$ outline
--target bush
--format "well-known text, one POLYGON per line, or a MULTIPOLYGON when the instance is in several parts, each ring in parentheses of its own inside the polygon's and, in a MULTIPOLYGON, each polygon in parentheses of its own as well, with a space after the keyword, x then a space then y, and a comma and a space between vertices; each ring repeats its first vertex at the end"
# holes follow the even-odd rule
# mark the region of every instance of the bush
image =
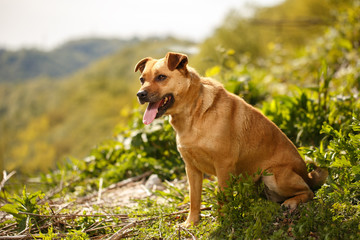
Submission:
POLYGON ((341 128, 341 130, 337 130, 328 124, 323 124, 322 133, 326 135, 320 147, 303 148, 305 155, 313 159, 323 166, 326 166, 329 170, 329 175, 328 184, 322 188, 321 195, 322 198, 329 198, 336 201, 348 204, 354 204, 358 205, 360 201, 360 123, 360 114, 359 111, 354 113, 353 118, 348 128, 341 128), (330 138, 327 148, 324 147, 325 143, 330 138))
POLYGON ((211 234, 211 238, 220 239, 264 239, 269 236, 269 232, 272 227, 276 215, 279 211, 280 207, 278 204, 268 201, 261 195, 264 189, 263 184, 255 184, 252 177, 241 176, 231 176, 226 189, 222 192, 216 193, 216 199, 224 205, 215 205, 215 214, 217 215, 220 226, 211 234))

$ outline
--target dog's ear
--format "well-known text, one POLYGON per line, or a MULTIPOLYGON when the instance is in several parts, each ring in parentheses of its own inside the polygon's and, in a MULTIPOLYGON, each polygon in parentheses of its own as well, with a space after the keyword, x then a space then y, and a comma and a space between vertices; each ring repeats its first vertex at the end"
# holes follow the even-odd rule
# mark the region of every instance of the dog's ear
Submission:
POLYGON ((139 61, 136 65, 134 70, 136 73, 139 69, 141 73, 142 73, 144 69, 147 62, 148 61, 152 58, 148 57, 146 58, 145 58, 139 61))
POLYGON ((172 71, 176 69, 180 70, 182 69, 186 69, 186 66, 188 62, 188 58, 186 55, 178 53, 168 52, 165 58, 167 61, 167 65, 170 71, 172 71))

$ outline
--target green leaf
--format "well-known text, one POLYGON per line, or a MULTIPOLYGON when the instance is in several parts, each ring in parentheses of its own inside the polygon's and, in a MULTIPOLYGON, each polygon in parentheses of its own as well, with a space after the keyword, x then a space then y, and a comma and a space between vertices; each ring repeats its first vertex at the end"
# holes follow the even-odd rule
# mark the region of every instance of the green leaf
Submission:
POLYGON ((336 158, 336 159, 331 165, 331 167, 351 167, 351 165, 350 161, 346 159, 343 157, 341 158, 336 158))
POLYGON ((13 215, 17 215, 18 213, 17 206, 13 204, 7 204, 3 206, 0 209, 0 211, 3 211, 13 215))

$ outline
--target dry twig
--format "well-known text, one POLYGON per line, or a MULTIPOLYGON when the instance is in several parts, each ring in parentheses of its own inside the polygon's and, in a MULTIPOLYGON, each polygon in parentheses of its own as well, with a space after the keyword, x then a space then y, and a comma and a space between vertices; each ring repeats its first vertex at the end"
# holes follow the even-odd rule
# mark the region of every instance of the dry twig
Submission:
POLYGON ((179 224, 179 228, 180 228, 186 232, 191 236, 193 240, 197 240, 197 238, 186 228, 180 225, 179 224))
POLYGON ((13 171, 9 173, 11 174, 7 174, 7 173, 4 169, 3 174, 3 178, 0 184, 0 191, 3 189, 6 183, 16 172, 17 171, 13 171))
POLYGON ((128 232, 126 230, 132 227, 134 227, 141 223, 148 221, 154 220, 160 218, 158 217, 151 217, 153 218, 149 218, 141 220, 137 220, 126 225, 114 234, 107 240, 117 240, 125 236, 128 232))

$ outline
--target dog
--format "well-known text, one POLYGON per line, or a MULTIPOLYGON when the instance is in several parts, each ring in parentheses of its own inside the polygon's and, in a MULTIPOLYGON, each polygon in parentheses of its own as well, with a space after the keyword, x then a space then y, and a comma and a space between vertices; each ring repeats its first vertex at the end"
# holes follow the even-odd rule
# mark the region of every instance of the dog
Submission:
POLYGON ((177 148, 185 164, 186 172, 189 184, 190 198, 190 210, 184 226, 188 227, 199 222, 201 201, 202 184, 204 173, 216 176, 221 190, 225 188, 230 175, 246 174, 251 175, 260 170, 270 173, 261 175, 253 181, 263 181, 267 198, 283 205, 293 210, 301 203, 309 202, 314 196, 312 189, 319 187, 325 182, 328 174, 326 169, 318 168, 311 172, 307 172, 306 164, 293 144, 281 130, 258 110, 247 103, 241 98, 225 90, 222 84, 209 78, 202 77, 192 68, 188 66, 188 58, 185 54, 169 52, 163 59, 155 59, 148 57, 141 60, 135 65, 135 72, 140 71, 141 75, 140 80, 142 86, 136 94, 140 104, 149 103, 142 119, 144 124, 149 124, 155 119, 165 115, 170 115, 170 123, 176 133, 177 148))

